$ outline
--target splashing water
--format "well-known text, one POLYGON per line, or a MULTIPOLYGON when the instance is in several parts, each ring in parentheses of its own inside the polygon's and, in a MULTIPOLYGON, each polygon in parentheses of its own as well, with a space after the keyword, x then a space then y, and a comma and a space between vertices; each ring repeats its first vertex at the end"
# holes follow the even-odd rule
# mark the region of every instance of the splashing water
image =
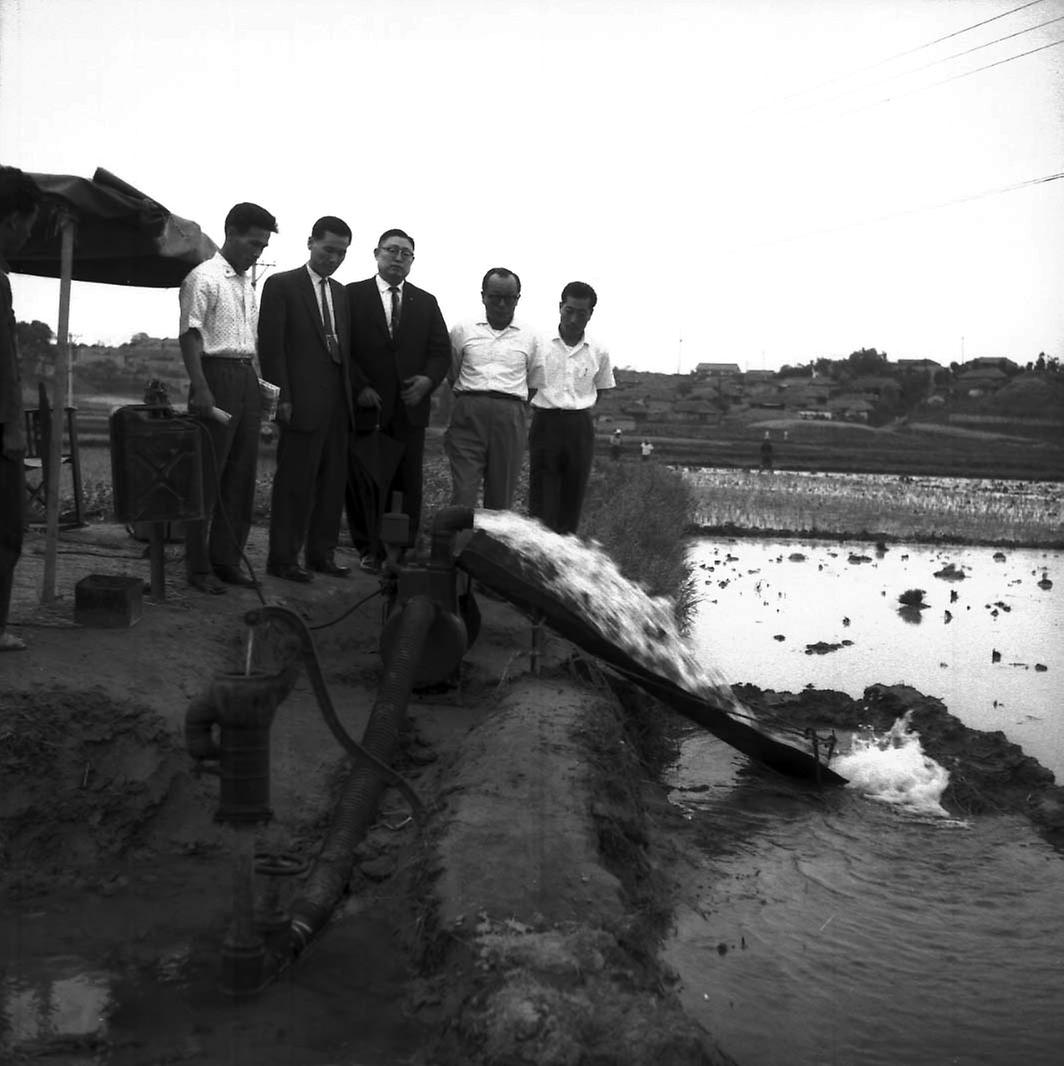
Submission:
POLYGON ((695 651, 677 625, 673 600, 666 597, 652 597, 642 588, 625 578, 597 541, 589 545, 575 536, 558 535, 534 520, 510 512, 481 510, 475 513, 475 526, 505 545, 535 569, 544 588, 562 599, 600 634, 650 670, 670 680, 687 691, 721 706, 728 706, 745 717, 754 717, 734 696, 726 679, 715 667, 696 658, 695 651))
POLYGON ((855 737, 850 751, 837 757, 832 768, 849 780, 849 787, 857 789, 872 799, 898 806, 918 815, 949 818, 949 813, 941 806, 940 799, 949 781, 949 772, 923 752, 918 733, 910 729, 910 712, 895 721, 886 735, 878 736, 869 730, 855 737))

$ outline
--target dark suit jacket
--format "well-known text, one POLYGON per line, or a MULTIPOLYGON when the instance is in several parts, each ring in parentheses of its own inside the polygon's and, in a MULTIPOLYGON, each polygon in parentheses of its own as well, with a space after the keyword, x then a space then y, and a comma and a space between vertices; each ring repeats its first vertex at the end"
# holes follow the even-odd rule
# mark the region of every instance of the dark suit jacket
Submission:
POLYGON ((347 302, 341 284, 329 278, 343 376, 343 397, 337 397, 335 365, 329 352, 314 285, 304 265, 296 269, 272 275, 266 279, 261 295, 258 329, 258 354, 263 377, 281 388, 279 403, 292 403, 291 429, 308 432, 327 425, 336 402, 345 402, 352 423, 350 354, 351 332, 347 302))
MULTIPOLYGON (((407 282, 403 284, 399 334, 396 341, 391 340, 376 277, 346 286, 352 322, 352 381, 355 400, 365 385, 371 385, 382 398, 381 425, 389 425, 402 402, 399 397, 402 380, 418 374, 428 376, 434 385, 419 404, 405 412, 411 426, 428 426, 431 393, 442 380, 449 368, 451 356, 448 331, 435 297, 407 282)), ((356 410, 356 428, 371 429, 377 420, 373 410, 356 410)))

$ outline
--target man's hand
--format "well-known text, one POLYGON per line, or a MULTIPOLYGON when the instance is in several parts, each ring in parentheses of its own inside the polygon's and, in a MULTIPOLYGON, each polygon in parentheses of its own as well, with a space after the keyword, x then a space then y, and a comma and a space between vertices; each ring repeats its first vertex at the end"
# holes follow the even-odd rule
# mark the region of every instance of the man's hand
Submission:
POLYGON ((432 382, 430 378, 424 375, 415 375, 402 381, 403 388, 400 393, 400 397, 405 405, 409 407, 416 406, 432 388, 432 382))
POLYGON ((291 402, 283 402, 278 404, 275 421, 281 424, 289 424, 291 420, 293 406, 291 402))
POLYGON ((209 387, 205 384, 199 389, 193 388, 190 394, 188 405, 189 412, 200 417, 210 417, 211 412, 215 405, 213 394, 209 387))
POLYGON ((375 389, 371 386, 366 386, 360 392, 357 399, 357 406, 361 408, 375 408, 380 409, 382 405, 381 398, 375 389))

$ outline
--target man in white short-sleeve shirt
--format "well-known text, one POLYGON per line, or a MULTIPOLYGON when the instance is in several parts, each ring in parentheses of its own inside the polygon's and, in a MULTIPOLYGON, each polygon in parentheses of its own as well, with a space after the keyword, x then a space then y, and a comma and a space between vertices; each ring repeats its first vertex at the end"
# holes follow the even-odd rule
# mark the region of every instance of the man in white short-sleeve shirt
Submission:
POLYGON ((517 485, 527 441, 529 384, 539 362, 539 348, 536 333, 513 322, 520 295, 520 279, 511 269, 491 268, 483 278, 481 294, 485 315, 451 329, 452 365, 447 377, 454 393, 454 404, 444 441, 452 473, 452 504, 475 508, 483 484, 483 507, 495 510, 510 510, 517 485))
POLYGON ((179 344, 190 381, 189 412, 200 420, 204 430, 203 494, 206 520, 186 522, 186 569, 190 586, 214 594, 225 593, 227 584, 252 587, 256 582, 241 570, 241 559, 252 521, 259 440, 261 402, 256 361, 257 312, 254 284, 249 274, 277 229, 275 218, 256 204, 242 203, 234 206, 225 219, 225 240, 219 252, 187 274, 180 288, 179 344))
POLYGON ((585 282, 575 281, 564 286, 559 307, 560 319, 557 333, 544 348, 542 366, 531 382, 537 389, 532 400, 533 417, 530 435, 529 513, 555 532, 566 534, 576 533, 592 464, 594 448, 594 425, 592 410, 601 391, 615 387, 609 352, 584 333, 597 301, 595 290, 585 282))

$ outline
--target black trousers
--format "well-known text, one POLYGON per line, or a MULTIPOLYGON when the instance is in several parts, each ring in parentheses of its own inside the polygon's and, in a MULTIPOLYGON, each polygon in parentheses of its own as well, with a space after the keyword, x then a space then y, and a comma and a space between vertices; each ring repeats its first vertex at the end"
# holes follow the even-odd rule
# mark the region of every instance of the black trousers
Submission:
POLYGON ((256 371, 250 363, 220 358, 202 357, 203 372, 217 406, 231 415, 230 423, 224 425, 210 418, 200 420, 207 432, 202 442, 204 453, 203 491, 206 521, 186 522, 186 567, 189 575, 210 573, 213 567, 223 566, 238 567, 252 524, 259 444, 261 400, 256 371))
MULTIPOLYGON (((409 516, 409 535, 406 547, 414 545, 420 524, 423 493, 423 467, 425 427, 411 425, 407 419, 405 407, 400 403, 391 420, 381 426, 381 433, 404 446, 403 452, 397 468, 382 490, 375 475, 377 471, 371 470, 356 457, 350 459, 346 496, 346 512, 353 545, 361 554, 369 553, 379 558, 385 554, 380 538, 380 515, 392 509, 392 493, 402 493, 402 511, 409 516)), ((359 441, 365 439, 366 434, 354 434, 350 441, 357 452, 359 441)))
POLYGON ((534 408, 529 441, 530 472, 529 477, 529 513, 553 531, 563 534, 575 533, 578 527, 594 453, 594 427, 590 409, 562 410, 534 408))
POLYGON ((272 488, 268 564, 273 567, 298 564, 304 545, 306 564, 311 567, 330 560, 338 543, 347 477, 348 445, 348 418, 341 371, 337 366, 335 401, 330 419, 310 431, 299 431, 281 423, 277 457, 277 466, 272 488))
MULTIPOLYGON (((0 453, 0 634, 4 631, 8 618, 14 578, 14 571, 21 554, 25 519, 25 476, 22 452, 14 453, 0 453)), ((0 434, 4 427, 0 423, 0 434)))

